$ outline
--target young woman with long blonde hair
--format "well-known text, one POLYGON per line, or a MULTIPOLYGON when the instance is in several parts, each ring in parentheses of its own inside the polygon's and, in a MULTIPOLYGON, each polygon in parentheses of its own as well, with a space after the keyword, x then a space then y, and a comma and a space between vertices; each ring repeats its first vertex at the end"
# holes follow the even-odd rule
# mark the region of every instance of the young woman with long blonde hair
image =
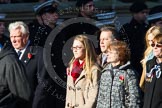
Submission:
POLYGON ((98 91, 98 83, 100 76, 100 70, 97 64, 96 65, 96 60, 97 56, 96 56, 94 48, 92 42, 84 35, 77 35, 74 39, 73 44, 71 49, 72 49, 74 56, 70 62, 69 65, 69 70, 67 73, 67 86, 66 103, 65 108, 75 108, 73 107, 82 108, 95 108, 96 104, 96 100, 98 91))

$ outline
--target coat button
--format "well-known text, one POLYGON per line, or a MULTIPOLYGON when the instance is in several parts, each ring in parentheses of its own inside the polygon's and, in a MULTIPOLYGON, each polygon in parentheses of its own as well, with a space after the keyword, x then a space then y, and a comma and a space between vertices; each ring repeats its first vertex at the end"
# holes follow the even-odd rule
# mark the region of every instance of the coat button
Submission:
POLYGON ((75 104, 75 107, 79 107, 79 104, 75 104))
POLYGON ((75 89, 70 86, 69 87, 68 86, 69 90, 74 90, 75 92, 75 89))
POLYGON ((80 90, 81 90, 81 86, 80 88, 79 86, 75 89, 80 90))
POLYGON ((67 107, 70 107, 70 103, 67 103, 67 107))
POLYGON ((69 85, 69 90, 73 90, 74 89, 70 86, 69 85))

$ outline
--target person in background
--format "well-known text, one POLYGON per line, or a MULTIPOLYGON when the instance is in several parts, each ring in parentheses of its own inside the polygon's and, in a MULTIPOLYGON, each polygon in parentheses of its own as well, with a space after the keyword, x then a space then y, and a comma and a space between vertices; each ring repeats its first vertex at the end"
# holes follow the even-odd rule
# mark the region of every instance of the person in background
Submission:
POLYGON ((149 23, 150 26, 158 26, 162 27, 162 5, 157 5, 159 6, 156 6, 150 9, 149 15, 147 19, 149 23))
MULTIPOLYGON (((38 19, 37 25, 30 24, 29 27, 30 36, 29 37, 31 44, 31 45, 44 47, 45 49, 45 44, 46 40, 50 33, 56 26, 57 25, 56 23, 59 17, 58 9, 59 3, 57 0, 50 0, 48 1, 43 3, 35 7, 35 11, 38 19), (38 25, 40 26, 37 26, 38 25)), ((61 108, 65 106, 65 101, 64 101, 66 94, 66 89, 62 87, 56 82, 52 79, 48 78, 51 77, 51 78, 54 76, 49 76, 47 72, 48 83, 49 82, 50 82, 49 86, 41 88, 43 87, 41 86, 45 84, 39 84, 37 88, 38 92, 36 92, 37 98, 33 99, 37 101, 35 101, 34 106, 35 108, 39 108, 44 105, 44 107, 50 108, 54 108, 52 107, 55 106, 59 108, 61 108), (61 100, 60 98, 61 96, 61 100)), ((54 70, 61 79, 66 82, 66 69, 64 68, 64 64, 62 64, 62 58, 61 56, 61 60, 58 59, 61 55, 62 57, 62 52, 61 45, 64 44, 60 39, 64 39, 65 38, 57 37, 53 42, 53 44, 56 44, 56 49, 52 47, 51 50, 51 54, 53 54, 56 56, 51 56, 51 61, 53 65, 55 65, 55 67, 53 67, 54 70), (52 58, 55 57, 55 59, 52 58), (56 65, 57 63, 59 65, 56 65), (54 64, 55 62, 56 64, 54 64)), ((66 35, 62 35, 66 38, 68 37, 66 35)), ((73 31, 75 31, 74 28, 73 31)))
POLYGON ((66 103, 65 108, 71 108, 75 107, 82 108, 96 108, 96 101, 98 90, 98 83, 100 76, 100 70, 97 64, 96 63, 96 57, 95 50, 91 41, 84 35, 77 35, 74 39, 73 44, 71 48, 73 52, 74 56, 71 61, 70 64, 70 68, 69 66, 70 71, 67 72, 67 84, 66 103))
POLYGON ((162 88, 161 84, 162 82, 162 77, 161 73, 162 67, 162 34, 158 34, 154 37, 153 42, 155 42, 151 44, 151 48, 152 46, 154 56, 153 59, 147 61, 146 66, 146 76, 145 85, 144 100, 144 104, 143 108, 161 108, 162 106, 162 101, 161 103, 162 97, 161 98, 162 92, 161 90, 162 88))
POLYGON ((142 67, 140 62, 143 56, 144 51, 145 47, 145 43, 144 40, 146 32, 148 29, 148 24, 146 24, 147 17, 148 13, 148 9, 147 5, 143 2, 139 1, 135 2, 130 6, 130 11, 132 14, 132 18, 130 22, 125 24, 121 27, 120 31, 119 31, 121 39, 128 43, 129 46, 131 51, 131 57, 130 62, 131 60, 132 65, 138 73, 140 78, 142 71, 142 67))
POLYGON ((92 18, 93 19, 94 12, 95 8, 93 0, 77 0, 76 5, 76 6, 78 9, 79 10, 78 17, 92 18))
POLYGON ((45 25, 52 29, 56 26, 56 23, 59 17, 58 13, 58 9, 57 8, 59 4, 59 2, 55 0, 50 0, 48 1, 43 3, 38 6, 36 10, 36 14, 41 15, 39 16, 43 19, 42 20, 43 25, 45 25))
POLYGON ((44 47, 45 42, 50 32, 56 27, 56 23, 59 17, 58 12, 57 5, 58 7, 58 2, 57 2, 54 0, 50 0, 48 1, 47 1, 35 7, 35 11, 37 19, 37 22, 31 23, 29 25, 30 37, 29 37, 31 41, 32 46, 33 45, 35 45, 39 46, 44 47))
POLYGON ((0 107, 3 108, 22 108, 20 103, 23 102, 27 102, 30 100, 31 94, 31 90, 29 82, 28 82, 25 69, 19 60, 14 50, 8 45, 4 41, 0 40, 0 75, 1 73, 0 77, 1 81, 0 79, 0 107))
POLYGON ((116 27, 108 26, 103 26, 100 30, 100 37, 99 35, 100 47, 101 53, 98 57, 98 61, 99 59, 98 63, 99 63, 101 67, 104 67, 107 61, 107 53, 106 55, 107 51, 107 48, 110 43, 115 40, 119 40, 119 35, 116 29, 114 28, 116 27))
POLYGON ((95 108, 141 108, 141 102, 140 91, 138 83, 138 79, 136 75, 136 71, 132 68, 130 61, 130 51, 126 43, 121 41, 112 41, 107 48, 107 54, 108 58, 107 61, 108 63, 101 72, 102 73, 101 76, 99 86, 99 91, 97 101, 97 107, 95 108))
POLYGON ((6 44, 10 45, 10 43, 9 39, 5 34, 6 27, 5 26, 5 22, 6 14, 0 14, 0 41, 6 44))
POLYGON ((145 50, 143 59, 141 61, 143 69, 142 74, 140 81, 140 84, 139 84, 143 91, 144 91, 145 78, 146 74, 146 62, 154 57, 151 45, 153 42, 153 38, 158 34, 162 33, 162 28, 158 26, 153 26, 149 29, 148 30, 145 37, 146 46, 146 50, 145 50))

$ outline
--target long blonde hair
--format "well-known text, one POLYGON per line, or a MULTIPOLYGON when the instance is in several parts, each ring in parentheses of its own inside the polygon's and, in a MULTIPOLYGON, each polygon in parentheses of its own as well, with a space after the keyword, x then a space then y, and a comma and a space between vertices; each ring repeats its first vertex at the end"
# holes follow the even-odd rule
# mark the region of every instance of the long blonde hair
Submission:
MULTIPOLYGON (((73 39, 76 40, 77 40, 81 42, 85 48, 85 63, 83 67, 84 71, 85 70, 87 77, 87 78, 91 80, 92 79, 92 75, 91 70, 92 66, 96 63, 96 59, 97 57, 95 51, 94 46, 91 40, 89 39, 88 38, 86 35, 78 35, 73 39)), ((74 57, 73 57, 69 64, 70 64, 70 67, 72 65, 75 59, 74 57)))
POLYGON ((140 83, 140 87, 142 87, 144 82, 146 70, 146 63, 148 59, 147 59, 149 54, 152 52, 152 48, 149 44, 148 39, 148 35, 152 34, 153 38, 157 35, 161 33, 162 33, 162 28, 159 26, 154 26, 150 28, 147 32, 145 37, 146 47, 147 47, 144 53, 143 60, 142 58, 141 62, 143 69, 141 78, 140 83))
MULTIPOLYGON (((154 26, 150 28, 147 32, 145 38, 146 43, 146 47, 147 47, 144 53, 144 56, 141 62, 144 67, 146 64, 148 55, 151 53, 152 49, 152 48, 149 44, 148 39, 148 35, 153 34, 151 35, 155 37, 158 33, 159 34, 162 33, 162 28, 158 26, 154 26)), ((143 71, 145 71, 147 70, 143 68, 143 71)))

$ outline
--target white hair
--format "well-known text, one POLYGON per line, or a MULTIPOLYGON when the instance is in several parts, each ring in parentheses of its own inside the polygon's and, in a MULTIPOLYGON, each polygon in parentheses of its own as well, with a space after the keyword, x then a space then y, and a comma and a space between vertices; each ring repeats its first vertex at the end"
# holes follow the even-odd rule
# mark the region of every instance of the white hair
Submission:
POLYGON ((12 30, 20 29, 20 31, 24 34, 29 34, 29 29, 27 25, 22 21, 15 21, 17 22, 10 23, 8 28, 9 32, 12 30))

